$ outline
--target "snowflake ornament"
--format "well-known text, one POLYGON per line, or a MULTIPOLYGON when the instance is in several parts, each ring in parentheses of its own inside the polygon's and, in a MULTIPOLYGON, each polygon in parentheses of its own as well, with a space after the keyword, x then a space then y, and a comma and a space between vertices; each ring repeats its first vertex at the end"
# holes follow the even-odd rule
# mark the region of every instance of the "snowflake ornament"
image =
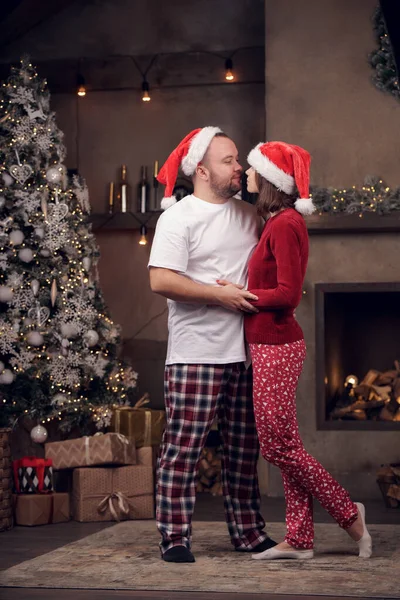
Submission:
POLYGON ((11 324, 1 318, 0 323, 0 350, 2 354, 11 354, 13 351, 13 347, 18 338, 18 334, 14 330, 11 324))

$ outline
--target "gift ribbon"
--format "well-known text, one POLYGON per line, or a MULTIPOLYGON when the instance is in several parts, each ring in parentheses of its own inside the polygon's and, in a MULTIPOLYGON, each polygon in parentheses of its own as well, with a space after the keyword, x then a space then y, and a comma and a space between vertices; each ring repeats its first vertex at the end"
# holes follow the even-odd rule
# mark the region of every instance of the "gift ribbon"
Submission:
POLYGON ((99 504, 97 509, 100 514, 104 513, 108 508, 112 516, 115 521, 119 522, 123 516, 129 516, 129 510, 131 505, 127 497, 121 492, 114 492, 105 496, 103 500, 99 504), (117 510, 115 510, 114 501, 115 499, 117 502, 117 510))

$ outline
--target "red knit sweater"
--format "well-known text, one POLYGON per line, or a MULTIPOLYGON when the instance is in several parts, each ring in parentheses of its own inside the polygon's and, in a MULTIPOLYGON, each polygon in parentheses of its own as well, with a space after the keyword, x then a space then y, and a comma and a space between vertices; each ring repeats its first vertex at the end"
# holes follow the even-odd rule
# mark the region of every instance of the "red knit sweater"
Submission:
POLYGON ((260 310, 257 314, 245 314, 245 330, 246 338, 249 343, 280 344, 290 343, 304 338, 303 333, 293 314, 301 299, 303 282, 307 266, 309 248, 307 228, 304 219, 295 209, 289 208, 271 217, 266 223, 260 240, 249 262, 249 273, 248 290, 259 297, 258 301, 251 302, 260 310))

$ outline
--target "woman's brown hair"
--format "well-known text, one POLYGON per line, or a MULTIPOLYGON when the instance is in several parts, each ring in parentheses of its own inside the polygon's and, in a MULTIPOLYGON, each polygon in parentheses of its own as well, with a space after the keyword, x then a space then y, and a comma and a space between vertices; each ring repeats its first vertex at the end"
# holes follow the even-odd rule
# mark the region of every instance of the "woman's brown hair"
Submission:
POLYGON ((266 218, 270 213, 274 213, 286 208, 294 208, 295 196, 293 195, 289 195, 284 192, 277 189, 272 183, 267 180, 256 171, 256 181, 259 192, 258 193, 258 198, 256 204, 256 208, 259 215, 266 218))

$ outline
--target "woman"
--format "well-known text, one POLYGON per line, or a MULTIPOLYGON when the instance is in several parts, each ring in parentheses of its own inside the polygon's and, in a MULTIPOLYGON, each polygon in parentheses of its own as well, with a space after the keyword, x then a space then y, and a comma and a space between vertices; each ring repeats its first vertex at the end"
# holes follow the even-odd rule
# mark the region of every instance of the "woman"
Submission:
POLYGON ((313 495, 339 524, 358 543, 360 557, 370 558, 372 551, 372 541, 365 524, 364 505, 352 502, 348 494, 316 460, 305 451, 298 430, 295 401, 296 390, 306 353, 303 333, 294 316, 294 311, 300 302, 309 249, 307 229, 302 214, 311 214, 314 209, 309 193, 310 154, 302 148, 281 142, 269 142, 255 147, 249 154, 248 192, 259 194, 256 206, 259 214, 267 220, 260 241, 250 260, 248 290, 259 298, 251 303, 259 309, 258 314, 245 314, 245 330, 251 353, 253 366, 254 407, 261 452, 265 459, 281 469, 285 491, 287 533, 284 541, 260 554, 253 555, 254 559, 275 559, 284 558, 305 559, 312 558, 314 537, 312 499, 313 495), (295 200, 296 187, 301 199, 295 200))

